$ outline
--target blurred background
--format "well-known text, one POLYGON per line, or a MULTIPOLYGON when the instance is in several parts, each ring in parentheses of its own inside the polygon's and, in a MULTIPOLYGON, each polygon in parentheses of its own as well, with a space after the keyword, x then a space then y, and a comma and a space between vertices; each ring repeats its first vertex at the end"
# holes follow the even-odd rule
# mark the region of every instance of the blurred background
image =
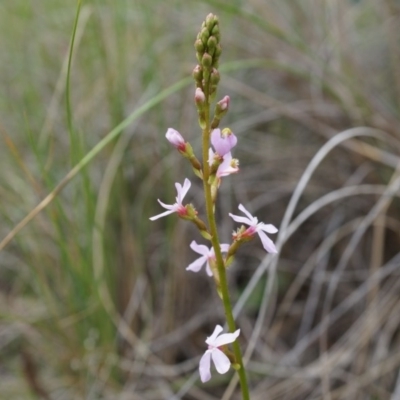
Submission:
POLYGON ((156 198, 170 205, 175 199, 174 182, 193 181, 187 198, 203 213, 201 181, 195 178, 189 165, 164 138, 169 126, 181 131, 200 157, 200 132, 193 100, 194 85, 189 76, 196 63, 193 45, 198 30, 209 11, 219 16, 222 36, 221 81, 217 97, 231 96, 231 108, 221 127, 229 126, 239 139, 233 155, 240 160, 240 173, 223 179, 219 199, 218 218, 222 242, 229 242, 235 225, 227 213, 238 214, 237 205, 243 203, 260 220, 280 227, 279 236, 273 236, 281 251, 273 259, 265 254, 258 237, 241 248, 228 274, 243 349, 249 359, 247 369, 253 400, 341 399, 400 400, 400 258, 399 251, 400 229, 400 2, 396 0, 292 0, 169 1, 83 0, 79 13, 69 74, 69 51, 78 2, 56 0, 2 0, 0 8, 0 241, 54 189, 80 160, 104 138, 112 138, 54 197, 0 252, 0 399, 178 399, 193 400, 240 399, 240 391, 232 382, 233 370, 202 385, 197 374, 198 362, 206 347, 204 340, 225 317, 212 281, 204 273, 194 274, 184 268, 198 256, 188 248, 192 240, 205 243, 193 226, 173 216, 150 222, 149 217, 163 212, 156 198))

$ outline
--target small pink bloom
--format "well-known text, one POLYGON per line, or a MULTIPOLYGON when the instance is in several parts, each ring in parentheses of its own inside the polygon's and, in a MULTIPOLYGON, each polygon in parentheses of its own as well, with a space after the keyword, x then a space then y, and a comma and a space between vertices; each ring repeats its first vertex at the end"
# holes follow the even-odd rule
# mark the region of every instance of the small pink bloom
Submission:
POLYGON ((211 379, 210 365, 212 359, 216 368, 217 372, 221 374, 225 374, 229 370, 231 363, 229 359, 219 348, 224 345, 234 342, 240 334, 240 328, 233 333, 228 333, 218 336, 224 329, 219 325, 217 325, 214 330, 211 336, 205 341, 208 345, 208 349, 205 353, 200 360, 199 367, 199 371, 202 382, 206 382, 211 379))
POLYGON ((226 154, 230 152, 233 147, 237 144, 237 137, 228 129, 224 129, 221 133, 221 129, 214 129, 211 134, 211 142, 216 152, 222 157, 226 154))
MULTIPOLYGON (((206 263, 206 271, 209 276, 213 275, 212 271, 210 267, 210 262, 215 260, 215 253, 213 247, 209 248, 206 246, 197 244, 196 241, 192 241, 190 245, 191 249, 197 253, 202 255, 189 265, 186 269, 195 272, 199 272, 203 265, 206 263)), ((229 244, 221 244, 221 252, 228 252, 229 244)))
POLYGON ((149 219, 153 221, 159 218, 166 216, 175 212, 182 216, 186 215, 187 211, 185 206, 183 206, 182 202, 190 187, 192 183, 186 178, 184 182, 183 186, 179 183, 174 183, 177 191, 176 203, 172 205, 165 204, 158 199, 158 201, 167 211, 155 216, 149 219))
POLYGON ((252 216, 245 208, 241 203, 238 208, 248 217, 243 217, 234 215, 229 213, 230 217, 235 221, 244 224, 249 225, 249 227, 242 235, 252 236, 256 233, 258 234, 262 242, 264 248, 267 252, 272 253, 277 253, 277 249, 271 239, 267 236, 265 232, 273 234, 279 231, 274 225, 270 224, 265 224, 262 222, 258 222, 257 218, 252 216))
POLYGON ((218 168, 216 175, 219 178, 226 176, 227 176, 233 173, 237 173, 239 170, 238 164, 238 160, 237 159, 233 159, 231 153, 229 152, 224 156, 223 161, 218 168))
POLYGON ((168 128, 166 135, 167 140, 176 148, 181 151, 185 151, 186 147, 186 144, 184 139, 179 132, 172 128, 168 128))

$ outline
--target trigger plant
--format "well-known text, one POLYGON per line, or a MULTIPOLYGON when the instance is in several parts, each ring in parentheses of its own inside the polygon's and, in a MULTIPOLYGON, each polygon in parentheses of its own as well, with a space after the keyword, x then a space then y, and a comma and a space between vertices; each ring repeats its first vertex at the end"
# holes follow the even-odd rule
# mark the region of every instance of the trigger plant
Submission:
POLYGON ((211 379, 211 359, 218 374, 226 374, 231 366, 238 372, 243 400, 250 399, 247 379, 239 343, 240 330, 236 326, 232 311, 232 307, 227 280, 227 269, 241 245, 258 235, 265 250, 270 253, 276 253, 277 250, 273 242, 266 234, 276 234, 277 230, 273 225, 260 222, 242 205, 238 206, 245 216, 229 215, 234 221, 243 224, 231 237, 231 243, 221 243, 215 217, 215 206, 219 188, 225 176, 239 172, 239 161, 233 157, 232 153, 238 141, 237 137, 229 128, 220 126, 222 120, 229 110, 230 98, 226 96, 215 102, 220 77, 218 66, 221 53, 219 20, 215 15, 209 14, 203 23, 195 41, 196 56, 198 63, 194 68, 193 75, 195 83, 194 102, 198 115, 198 122, 202 138, 202 153, 200 159, 196 157, 190 144, 183 135, 173 128, 167 130, 166 137, 173 147, 191 163, 195 175, 202 181, 206 212, 204 220, 199 217, 193 204, 184 204, 184 199, 191 186, 190 181, 186 178, 183 184, 175 183, 177 194, 175 203, 171 205, 158 201, 167 211, 150 218, 152 221, 171 214, 177 214, 179 217, 194 223, 208 244, 198 244, 194 239, 189 247, 200 256, 185 269, 192 272, 199 272, 205 265, 205 272, 215 283, 216 290, 223 304, 228 332, 224 334, 222 326, 217 325, 211 335, 205 341, 207 346, 204 355, 200 358, 199 369, 200 379, 205 382, 211 379))

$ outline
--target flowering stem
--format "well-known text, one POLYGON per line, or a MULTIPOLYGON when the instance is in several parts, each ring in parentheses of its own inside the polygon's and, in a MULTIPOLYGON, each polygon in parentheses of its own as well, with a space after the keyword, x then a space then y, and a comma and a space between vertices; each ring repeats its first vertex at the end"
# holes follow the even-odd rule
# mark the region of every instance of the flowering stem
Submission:
MULTIPOLYGON (((230 333, 236 331, 236 326, 232 311, 232 307, 229 294, 225 266, 221 250, 217 227, 214 212, 214 206, 212 198, 211 187, 209 183, 210 169, 208 161, 208 151, 210 144, 210 136, 211 132, 210 121, 210 103, 208 89, 206 86, 204 93, 206 98, 204 106, 206 124, 203 130, 202 139, 203 174, 203 183, 205 195, 207 218, 211 235, 211 242, 215 253, 216 261, 220 283, 220 290, 226 318, 230 333)), ((237 372, 239 376, 243 400, 249 400, 249 390, 245 371, 243 363, 241 350, 238 341, 234 341, 232 344, 235 356, 236 362, 240 367, 237 372)))

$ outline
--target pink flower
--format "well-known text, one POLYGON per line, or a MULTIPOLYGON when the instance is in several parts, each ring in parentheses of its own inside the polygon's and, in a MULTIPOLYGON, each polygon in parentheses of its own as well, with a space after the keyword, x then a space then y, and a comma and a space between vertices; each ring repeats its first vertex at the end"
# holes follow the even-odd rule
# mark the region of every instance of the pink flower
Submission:
POLYGON ((258 234, 262 242, 264 248, 267 252, 272 253, 277 253, 277 249, 271 239, 267 236, 265 232, 273 234, 279 231, 274 225, 270 224, 265 224, 262 222, 258 222, 257 218, 252 216, 245 208, 241 203, 238 208, 248 217, 243 217, 234 215, 230 213, 229 214, 232 219, 237 222, 249 225, 249 227, 246 231, 241 234, 241 236, 252 236, 256 233, 258 234))
POLYGON ((172 205, 165 204, 158 199, 158 201, 167 211, 155 216, 149 219, 153 221, 157 219, 176 212, 180 215, 183 216, 187 214, 186 207, 182 205, 182 202, 189 189, 192 183, 186 178, 184 182, 183 186, 179 183, 174 183, 177 191, 176 203, 172 205))
POLYGON ((217 325, 214 330, 211 336, 205 341, 208 345, 208 349, 205 353, 200 360, 199 367, 199 371, 202 382, 207 382, 211 377, 210 366, 212 357, 212 359, 216 368, 217 372, 221 374, 225 374, 229 370, 231 363, 229 359, 219 348, 219 347, 235 341, 240 333, 240 328, 233 333, 228 333, 218 336, 224 329, 219 325, 217 325))
POLYGON ((221 133, 221 129, 214 129, 211 134, 211 142, 216 152, 222 157, 229 153, 233 147, 237 144, 237 137, 228 129, 224 129, 221 133))
MULTIPOLYGON (((209 276, 213 275, 212 271, 210 267, 210 262, 215 261, 215 253, 213 247, 209 248, 206 246, 197 244, 196 241, 192 241, 190 245, 191 249, 197 253, 203 255, 197 259, 189 265, 186 269, 195 272, 199 272, 203 265, 206 263, 206 271, 209 276)), ((221 244, 221 252, 228 252, 229 244, 221 244)))
MULTIPOLYGON (((226 176, 227 176, 233 173, 237 173, 239 170, 239 162, 237 159, 233 159, 231 153, 229 152, 223 157, 222 162, 219 166, 217 170, 216 176, 219 178, 226 176)), ((210 166, 214 163, 213 162, 220 158, 216 152, 215 154, 211 148, 209 150, 209 157, 208 162, 210 166)))
POLYGON ((224 156, 223 161, 218 168, 216 175, 219 178, 226 176, 227 176, 233 173, 237 173, 239 170, 238 164, 239 164, 237 159, 233 159, 231 153, 229 152, 224 156))
POLYGON ((166 137, 169 142, 176 148, 179 150, 184 152, 186 148, 186 143, 184 139, 180 133, 174 129, 173 128, 169 128, 166 133, 166 137))

